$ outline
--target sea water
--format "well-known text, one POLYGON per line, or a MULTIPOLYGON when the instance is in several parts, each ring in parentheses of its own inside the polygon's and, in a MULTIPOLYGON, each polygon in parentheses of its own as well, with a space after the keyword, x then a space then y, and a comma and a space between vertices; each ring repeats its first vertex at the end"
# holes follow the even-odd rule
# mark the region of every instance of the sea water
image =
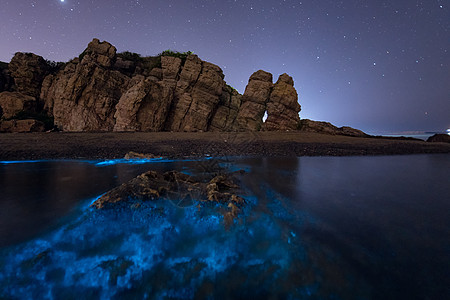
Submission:
POLYGON ((162 298, 237 299, 275 298, 282 299, 449 299, 450 292, 450 155, 427 155, 358 157, 230 158, 213 158, 194 160, 102 161, 66 161, 0 162, 0 299, 158 299, 162 298), (219 204, 198 208, 197 203, 183 204, 162 200, 143 202, 140 208, 96 210, 88 206, 106 191, 150 169, 159 171, 178 170, 194 176, 209 172, 213 174, 243 169, 247 172, 242 178, 240 195, 247 201, 239 217, 230 227, 223 220, 224 207, 219 204))

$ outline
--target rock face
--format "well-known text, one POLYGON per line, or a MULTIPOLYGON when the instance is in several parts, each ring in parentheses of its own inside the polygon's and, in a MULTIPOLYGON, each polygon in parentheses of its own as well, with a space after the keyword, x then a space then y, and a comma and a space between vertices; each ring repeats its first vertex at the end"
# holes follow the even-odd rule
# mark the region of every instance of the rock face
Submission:
POLYGON ((68 63, 56 76, 50 75, 45 80, 43 85, 46 89, 41 90, 41 98, 45 99, 45 107, 54 117, 56 126, 65 131, 112 131, 115 124, 115 108, 120 98, 127 89, 130 77, 110 68, 116 55, 116 48, 107 42, 101 43, 95 38, 83 53, 81 60, 75 59, 68 63))
POLYGON ((357 137, 368 137, 369 135, 359 130, 349 127, 345 126, 339 128, 335 126, 328 122, 313 121, 306 119, 302 119, 299 124, 299 130, 305 132, 313 132, 334 135, 343 135, 357 137))
POLYGON ((128 90, 122 96, 116 106, 114 131, 162 131, 170 102, 165 91, 164 86, 156 82, 153 82, 151 78, 147 78, 139 75, 132 79, 128 90))
POLYGON ((180 79, 177 84, 175 91, 175 96, 173 108, 173 112, 166 128, 172 131, 207 131, 213 114, 219 103, 223 90, 225 84, 223 80, 224 76, 222 70, 217 66, 207 62, 202 61, 194 55, 190 55, 187 59, 183 69, 180 74, 180 79))
POLYGON ((450 143, 450 135, 446 134, 434 134, 434 135, 428 138, 427 141, 428 142, 439 142, 450 143))
POLYGON ((216 111, 211 120, 209 131, 233 131, 235 128, 235 124, 239 111, 242 101, 242 96, 236 90, 229 86, 225 86, 223 90, 220 98, 218 107, 216 111))
POLYGON ((298 102, 298 96, 294 86, 293 78, 286 74, 282 74, 279 78, 274 86, 267 104, 267 118, 262 129, 269 131, 274 130, 278 131, 283 130, 296 130, 300 121, 299 114, 301 108, 298 102))

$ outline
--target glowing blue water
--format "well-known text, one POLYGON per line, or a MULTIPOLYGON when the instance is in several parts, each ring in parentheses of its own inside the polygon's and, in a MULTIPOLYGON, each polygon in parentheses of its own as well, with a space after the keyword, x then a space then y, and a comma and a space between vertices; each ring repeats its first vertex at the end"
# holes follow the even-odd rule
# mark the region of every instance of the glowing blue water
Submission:
MULTIPOLYGON (((447 183, 450 167, 450 155, 416 155, 389 157, 302 158, 275 159, 258 158, 188 162, 156 162, 145 166, 157 169, 177 169, 194 174, 207 171, 215 172, 219 166, 231 170, 245 168, 249 173, 242 182, 243 195, 248 203, 238 220, 230 227, 225 226, 222 213, 226 208, 219 205, 179 207, 168 201, 145 202, 139 209, 126 208, 98 211, 88 207, 114 180, 94 189, 98 194, 78 200, 76 212, 52 229, 19 244, 6 246, 0 250, 0 298, 35 299, 68 299, 77 297, 85 299, 240 298, 328 299, 415 298, 445 299, 450 293, 450 188, 447 183)), ((91 162, 83 176, 95 170, 124 177, 124 169, 91 162)), ((41 165, 40 173, 54 169, 54 163, 42 162, 20 170, 26 173, 41 165)), ((139 173, 142 166, 130 166, 132 173, 139 173)), ((87 162, 69 162, 86 166, 87 162)), ((3 179, 0 165, 0 184, 3 179)), ((81 166, 71 166, 77 171, 81 166)), ((11 173, 9 164, 4 166, 11 173)), ((66 161, 64 169, 70 168, 66 161)))

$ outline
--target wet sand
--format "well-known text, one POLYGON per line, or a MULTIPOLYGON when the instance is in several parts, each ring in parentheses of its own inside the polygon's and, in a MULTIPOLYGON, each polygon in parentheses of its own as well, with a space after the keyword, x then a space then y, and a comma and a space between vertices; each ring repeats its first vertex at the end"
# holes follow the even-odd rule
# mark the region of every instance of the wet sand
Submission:
POLYGON ((164 132, 150 133, 135 132, 111 133, 79 133, 54 132, 50 133, 30 133, 0 134, 0 160, 68 159, 89 159, 122 158, 127 152, 132 151, 176 158, 180 157, 221 156, 336 156, 363 155, 382 155, 405 154, 434 153, 450 153, 450 144, 442 143, 428 143, 423 141, 386 138, 361 138, 342 136, 334 136, 315 133, 295 132, 224 133, 207 132, 203 133, 164 132))

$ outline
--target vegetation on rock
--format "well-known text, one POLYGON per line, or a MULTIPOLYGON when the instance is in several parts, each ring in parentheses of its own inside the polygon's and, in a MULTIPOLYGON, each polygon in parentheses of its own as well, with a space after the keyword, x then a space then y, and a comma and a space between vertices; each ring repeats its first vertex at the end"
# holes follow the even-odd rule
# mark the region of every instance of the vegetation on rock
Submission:
POLYGON ((143 60, 143 58, 140 54, 128 51, 124 51, 124 52, 119 53, 116 55, 124 60, 127 60, 132 61, 136 63, 144 61, 143 60))
POLYGON ((49 60, 45 60, 45 61, 49 67, 49 72, 53 74, 57 73, 59 70, 63 69, 66 64, 67 63, 62 62, 58 62, 49 60))

